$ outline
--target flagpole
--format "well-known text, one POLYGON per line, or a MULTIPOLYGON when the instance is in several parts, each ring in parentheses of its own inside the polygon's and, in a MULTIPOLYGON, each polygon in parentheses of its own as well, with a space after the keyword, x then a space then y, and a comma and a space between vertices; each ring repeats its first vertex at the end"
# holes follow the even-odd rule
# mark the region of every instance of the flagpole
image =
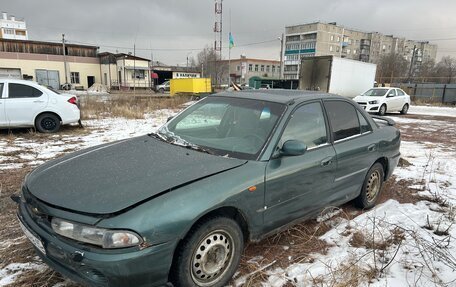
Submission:
POLYGON ((232 49, 231 40, 231 36, 232 38, 231 31, 231 9, 230 7, 229 14, 229 48, 228 71, 228 88, 230 87, 231 83, 231 77, 230 73, 231 63, 231 47, 232 49))

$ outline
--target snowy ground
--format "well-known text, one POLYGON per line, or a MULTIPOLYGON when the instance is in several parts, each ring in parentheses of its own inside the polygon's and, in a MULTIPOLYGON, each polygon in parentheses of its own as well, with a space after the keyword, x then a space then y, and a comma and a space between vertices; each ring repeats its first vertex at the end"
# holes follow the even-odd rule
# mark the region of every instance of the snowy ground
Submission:
MULTIPOLYGON (((325 252, 314 252, 305 260, 297 260, 292 253, 286 256, 290 264, 278 267, 275 260, 265 260, 263 251, 246 252, 243 266, 254 272, 240 273, 235 277, 234 285, 241 286, 260 273, 253 286, 398 286, 456 286, 456 229, 454 225, 456 218, 456 121, 439 118, 423 119, 422 115, 456 117, 456 108, 420 107, 411 107, 409 116, 390 115, 397 123, 403 135, 401 150, 402 156, 410 165, 404 164, 395 170, 396 183, 402 182, 403 192, 412 193, 410 203, 391 199, 364 213, 338 209, 318 219, 318 224, 325 224, 333 227, 317 238, 329 245, 325 252)), ((32 167, 54 157, 79 149, 124 138, 140 135, 154 131, 171 115, 176 114, 176 110, 160 110, 141 120, 130 120, 115 118, 85 121, 85 129, 70 127, 55 135, 42 135, 20 131, 12 136, 2 132, 0 136, 0 174, 32 167)), ((0 260, 0 286, 12 285, 28 272, 33 271, 42 274, 46 268, 35 256, 28 259, 11 262, 0 260)), ((22 244, 28 244, 24 236, 16 230, 16 237, 0 242, 0 255, 16 252, 22 244)), ((293 249, 292 243, 280 247, 284 250, 293 249)), ((4 229, 16 227, 13 222, 4 225, 4 229)))

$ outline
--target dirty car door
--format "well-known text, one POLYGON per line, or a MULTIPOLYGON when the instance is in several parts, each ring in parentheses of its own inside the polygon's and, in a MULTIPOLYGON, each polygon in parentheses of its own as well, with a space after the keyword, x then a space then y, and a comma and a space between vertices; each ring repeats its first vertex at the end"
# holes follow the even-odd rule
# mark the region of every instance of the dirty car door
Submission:
POLYGON ((324 101, 325 106, 331 126, 334 141, 333 145, 337 155, 337 168, 334 186, 334 192, 331 197, 331 202, 345 202, 354 198, 359 195, 366 174, 368 170, 378 157, 378 141, 377 136, 373 133, 372 128, 361 113, 349 102, 338 100, 324 101))
POLYGON ((270 160, 266 169, 266 185, 264 219, 265 230, 271 230, 315 211, 325 205, 327 193, 331 191, 333 186, 335 166, 335 151, 329 142, 323 110, 320 101, 299 106, 292 114, 285 128, 278 146, 289 140, 299 140, 307 145, 307 150, 304 154, 297 156, 281 156, 270 160))

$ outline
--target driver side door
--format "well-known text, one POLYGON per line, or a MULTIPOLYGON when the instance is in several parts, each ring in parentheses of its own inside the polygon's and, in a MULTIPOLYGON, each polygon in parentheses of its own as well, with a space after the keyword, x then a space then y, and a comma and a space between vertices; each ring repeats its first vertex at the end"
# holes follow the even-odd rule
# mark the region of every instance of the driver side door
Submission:
POLYGON ((326 205, 334 183, 336 162, 335 150, 329 140, 328 130, 321 102, 317 101, 300 106, 292 113, 284 130, 277 148, 279 150, 285 141, 292 140, 297 140, 306 144, 307 150, 304 154, 296 156, 278 156, 269 161, 266 168, 265 183, 265 199, 264 222, 266 231, 272 230, 299 218, 314 213, 326 205))

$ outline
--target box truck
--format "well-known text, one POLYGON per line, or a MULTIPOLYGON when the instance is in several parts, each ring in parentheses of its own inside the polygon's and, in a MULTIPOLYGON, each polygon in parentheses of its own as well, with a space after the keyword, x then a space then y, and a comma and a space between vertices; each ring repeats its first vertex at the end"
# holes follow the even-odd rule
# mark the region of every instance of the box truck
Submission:
POLYGON ((212 93, 211 78, 178 78, 176 79, 170 79, 170 95, 173 96, 177 94, 188 95, 203 95, 212 93))
POLYGON ((376 70, 376 65, 359 61, 331 56, 318 56, 314 57, 306 57, 302 58, 301 62, 299 80, 299 88, 302 90, 317 90, 340 95, 351 98, 361 94, 374 86, 376 70))

